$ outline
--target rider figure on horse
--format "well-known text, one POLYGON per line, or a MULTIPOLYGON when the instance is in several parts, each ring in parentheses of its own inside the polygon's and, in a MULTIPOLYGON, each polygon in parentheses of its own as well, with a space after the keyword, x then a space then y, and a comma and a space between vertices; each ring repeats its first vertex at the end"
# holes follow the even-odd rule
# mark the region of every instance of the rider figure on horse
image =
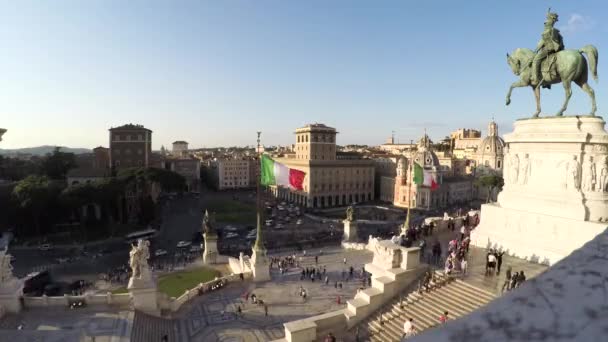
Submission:
POLYGON ((544 24, 544 30, 540 40, 535 51, 535 55, 532 62, 532 84, 537 84, 537 87, 541 85, 543 79, 540 68, 541 67, 541 63, 549 54, 555 53, 564 49, 563 39, 558 29, 554 28, 554 24, 558 21, 558 16, 556 13, 552 13, 549 8, 546 21, 544 24))

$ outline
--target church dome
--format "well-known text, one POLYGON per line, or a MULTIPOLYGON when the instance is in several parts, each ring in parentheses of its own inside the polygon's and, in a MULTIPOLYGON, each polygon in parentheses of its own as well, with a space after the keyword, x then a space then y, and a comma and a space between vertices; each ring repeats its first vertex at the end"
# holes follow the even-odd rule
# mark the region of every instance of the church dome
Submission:
POLYGON ((505 146, 504 140, 497 136, 489 136, 484 139, 480 145, 480 153, 483 155, 498 154, 502 154, 505 146))
POLYGON ((493 120, 488 127, 488 136, 485 138, 483 140, 479 146, 479 154, 484 155, 500 155, 504 153, 505 142, 502 138, 498 136, 498 128, 496 123, 493 120))
POLYGON ((413 158, 415 162, 422 166, 426 168, 439 167, 439 160, 436 154, 432 151, 431 142, 430 138, 425 134, 418 142, 418 149, 415 154, 413 158))

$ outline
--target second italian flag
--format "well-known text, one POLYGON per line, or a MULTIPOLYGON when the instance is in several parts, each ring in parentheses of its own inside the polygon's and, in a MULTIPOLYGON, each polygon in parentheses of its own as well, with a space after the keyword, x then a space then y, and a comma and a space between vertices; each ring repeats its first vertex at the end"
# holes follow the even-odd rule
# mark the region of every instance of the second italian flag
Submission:
POLYGON ((261 155, 261 177, 260 181, 262 185, 275 185, 287 187, 298 190, 303 190, 303 183, 306 173, 296 169, 290 168, 285 165, 275 161, 266 155, 261 155))
POLYGON ((437 182, 434 174, 430 171, 425 170, 417 163, 413 163, 414 172, 413 181, 415 184, 427 186, 434 190, 438 188, 439 186, 437 182))

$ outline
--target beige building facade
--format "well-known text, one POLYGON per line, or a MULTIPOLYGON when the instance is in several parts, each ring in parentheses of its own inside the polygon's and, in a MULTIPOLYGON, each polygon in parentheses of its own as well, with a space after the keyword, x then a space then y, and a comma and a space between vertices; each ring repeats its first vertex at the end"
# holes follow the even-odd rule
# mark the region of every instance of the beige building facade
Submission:
POLYGON ((336 151, 336 129, 322 124, 311 124, 296 130, 295 158, 276 158, 275 160, 288 166, 306 172, 302 191, 274 186, 270 187, 272 192, 277 198, 284 199, 309 208, 323 208, 347 205, 374 200, 375 195, 374 183, 375 173, 374 162, 370 159, 354 159, 350 156, 342 158, 336 151))
POLYGON ((207 176, 211 186, 219 190, 238 189, 251 188, 250 177, 250 170, 251 160, 245 159, 217 159, 209 161, 207 169, 207 176))

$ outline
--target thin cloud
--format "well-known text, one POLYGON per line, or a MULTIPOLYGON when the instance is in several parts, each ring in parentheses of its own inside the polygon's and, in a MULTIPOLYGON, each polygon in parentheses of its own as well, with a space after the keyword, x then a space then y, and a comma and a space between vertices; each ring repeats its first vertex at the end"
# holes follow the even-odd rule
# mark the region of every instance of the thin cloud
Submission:
POLYGON ((560 30, 565 33, 577 33, 587 31, 593 28, 595 22, 592 18, 576 13, 570 14, 570 16, 566 24, 561 26, 560 30))

